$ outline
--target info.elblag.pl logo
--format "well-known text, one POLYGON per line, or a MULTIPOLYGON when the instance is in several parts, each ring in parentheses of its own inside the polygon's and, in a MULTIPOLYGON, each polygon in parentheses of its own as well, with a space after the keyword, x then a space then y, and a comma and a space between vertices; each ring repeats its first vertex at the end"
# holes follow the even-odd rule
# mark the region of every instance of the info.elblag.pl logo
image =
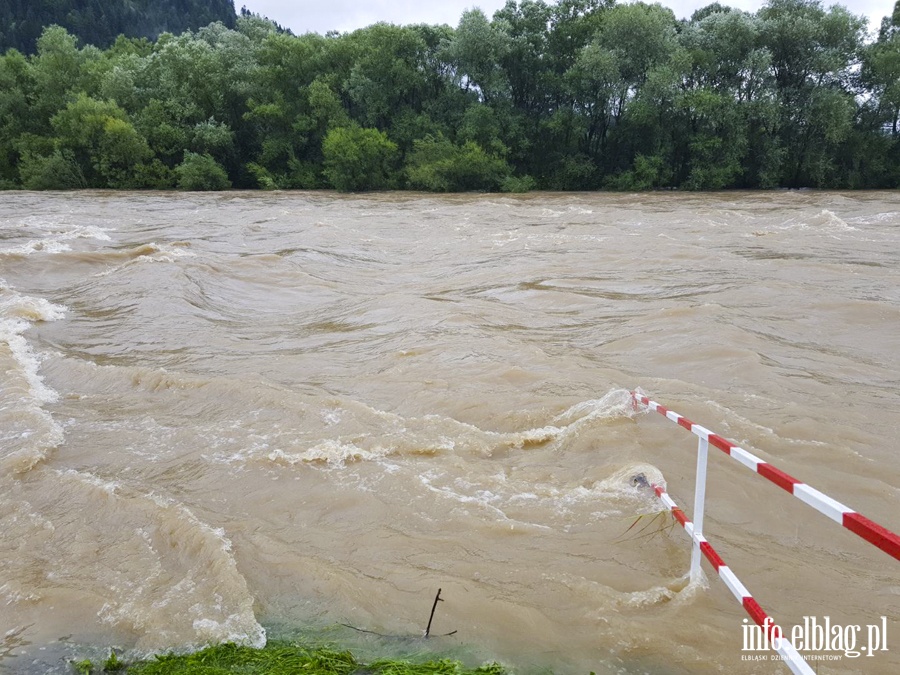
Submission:
POLYGON ((789 635, 772 622, 771 618, 766 617, 764 627, 749 622, 747 618, 743 619, 743 642, 742 651, 749 652, 776 650, 781 648, 783 640, 789 639, 797 652, 837 652, 836 658, 843 656, 854 658, 864 655, 871 658, 876 651, 887 651, 887 617, 882 615, 880 624, 860 625, 846 625, 832 624, 829 615, 820 620, 816 617, 804 616, 802 624, 795 625, 789 635))

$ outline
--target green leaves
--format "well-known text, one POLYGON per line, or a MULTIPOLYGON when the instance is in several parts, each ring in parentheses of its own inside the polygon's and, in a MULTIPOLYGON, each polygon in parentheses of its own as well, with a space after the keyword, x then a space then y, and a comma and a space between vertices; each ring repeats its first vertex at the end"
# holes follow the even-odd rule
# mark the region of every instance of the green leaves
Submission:
POLYGON ((390 186, 397 155, 397 146, 382 132, 375 129, 352 126, 332 129, 324 138, 322 146, 324 161, 324 173, 333 187, 339 191, 345 192, 384 189, 390 186))
POLYGON ((81 94, 52 118, 51 123, 56 135, 56 144, 58 148, 69 151, 81 170, 90 187, 136 188, 135 171, 137 166, 152 155, 148 144, 127 119, 125 112, 112 101, 101 101, 81 94))
POLYGON ((184 160, 175 170, 177 177, 177 184, 180 189, 188 191, 216 191, 225 190, 231 187, 226 171, 208 154, 201 154, 186 152, 184 160))
POLYGON ((510 47, 500 30, 494 27, 481 9, 475 8, 464 12, 453 36, 446 48, 446 56, 454 65, 458 85, 467 90, 473 90, 483 102, 492 102, 505 95, 508 89, 507 81, 501 70, 500 62, 510 47))
POLYGON ((87 183, 81 169, 74 158, 73 153, 56 149, 48 157, 30 152, 23 153, 19 166, 22 185, 25 189, 34 190, 67 190, 87 187, 87 183))
POLYGON ((105 47, 117 42, 123 33, 133 38, 155 38, 164 30, 179 32, 204 26, 214 21, 220 21, 229 27, 234 27, 236 19, 232 0, 180 0, 176 3, 140 0, 51 0, 53 1, 0 3, 0 53, 12 47, 27 53, 32 52, 43 27, 56 24, 63 27, 79 38, 82 43, 105 47), (24 7, 25 15, 18 14, 24 7))
POLYGON ((463 13, 457 27, 375 25, 347 34, 292 36, 259 16, 242 15, 235 31, 220 22, 181 35, 163 34, 154 41, 121 37, 106 51, 80 45, 74 35, 57 26, 45 29, 31 57, 12 50, 0 57, 0 188, 29 187, 36 189, 91 187, 215 189, 229 187, 279 189, 332 187, 344 191, 411 187, 434 191, 622 188, 724 189, 786 186, 895 187, 900 179, 900 19, 885 16, 877 40, 866 45, 863 20, 840 6, 824 8, 820 0, 771 0, 755 14, 712 3, 684 22, 660 4, 606 0, 512 0, 491 18, 476 8, 463 13))
POLYGON ((106 180, 107 186, 115 188, 130 188, 139 187, 134 175, 138 165, 150 158, 152 154, 146 141, 127 120, 108 118, 103 122, 103 128, 95 154, 95 167, 106 180))
MULTIPOLYGON (((406 168, 406 175, 411 188, 438 192, 497 191, 504 185, 504 181, 510 177, 511 171, 505 160, 498 156, 487 153, 476 143, 469 140, 459 147, 442 136, 435 137, 429 136, 415 142, 413 151, 409 156, 406 168)), ((524 191, 528 184, 508 182, 506 191, 524 191)))

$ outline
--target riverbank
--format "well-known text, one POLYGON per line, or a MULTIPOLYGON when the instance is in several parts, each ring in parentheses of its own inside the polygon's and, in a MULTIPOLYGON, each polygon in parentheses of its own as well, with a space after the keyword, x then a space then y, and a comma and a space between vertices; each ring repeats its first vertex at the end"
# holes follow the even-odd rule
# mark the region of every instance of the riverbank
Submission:
POLYGON ((120 660, 114 652, 102 663, 95 664, 90 659, 73 663, 74 672, 84 675, 114 672, 136 675, 224 675, 236 673, 243 675, 282 675, 302 673, 308 675, 502 675, 507 672, 501 665, 493 663, 474 668, 467 667, 462 662, 450 659, 432 659, 419 662, 403 659, 382 659, 367 663, 361 662, 349 651, 320 646, 310 646, 297 642, 275 641, 262 648, 257 648, 226 644, 209 647, 198 652, 182 655, 160 655, 149 661, 130 663, 120 660))

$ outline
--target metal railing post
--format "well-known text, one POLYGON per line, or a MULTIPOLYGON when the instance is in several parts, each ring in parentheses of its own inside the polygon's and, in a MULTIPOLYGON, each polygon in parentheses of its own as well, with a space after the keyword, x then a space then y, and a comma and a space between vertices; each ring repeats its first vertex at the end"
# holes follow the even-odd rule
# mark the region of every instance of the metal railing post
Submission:
POLYGON ((632 392, 633 401, 644 405, 699 437, 698 448, 693 523, 668 495, 664 487, 650 484, 660 500, 693 541, 690 579, 692 583, 699 580, 701 575, 700 558, 705 557, 754 622, 772 642, 772 648, 782 656, 785 663, 795 675, 815 675, 810 666, 781 630, 762 609, 702 534, 704 512, 708 448, 711 444, 752 471, 760 475, 858 536, 900 561, 900 535, 872 521, 856 511, 775 467, 730 441, 691 421, 679 414, 636 392, 632 392))
POLYGON ((858 536, 882 550, 900 562, 900 535, 867 518, 860 513, 779 469, 735 444, 648 398, 634 393, 634 400, 647 405, 649 409, 658 412, 674 423, 695 434, 754 472, 760 475, 858 536))
MULTIPOLYGON (((706 480, 708 449, 708 439, 700 436, 698 446, 693 518, 694 531, 698 536, 702 536, 705 499, 706 480)), ((690 575, 690 581, 694 583, 700 581, 701 566, 701 553, 699 540, 693 540, 690 575)))

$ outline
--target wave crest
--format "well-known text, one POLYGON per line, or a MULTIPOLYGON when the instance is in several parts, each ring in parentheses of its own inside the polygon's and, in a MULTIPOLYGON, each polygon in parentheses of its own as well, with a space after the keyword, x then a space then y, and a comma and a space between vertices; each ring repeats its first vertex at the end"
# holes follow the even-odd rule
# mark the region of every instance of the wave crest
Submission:
POLYGON ((49 456, 50 452, 63 442, 64 436, 62 429, 42 406, 57 400, 59 394, 45 384, 40 373, 41 356, 35 353, 23 334, 35 322, 60 320, 67 310, 64 306, 53 304, 44 299, 22 295, 8 287, 0 279, 0 370, 6 373, 0 392, 0 422, 4 451, 0 452, 0 475, 11 473, 17 475, 29 471, 49 456))

